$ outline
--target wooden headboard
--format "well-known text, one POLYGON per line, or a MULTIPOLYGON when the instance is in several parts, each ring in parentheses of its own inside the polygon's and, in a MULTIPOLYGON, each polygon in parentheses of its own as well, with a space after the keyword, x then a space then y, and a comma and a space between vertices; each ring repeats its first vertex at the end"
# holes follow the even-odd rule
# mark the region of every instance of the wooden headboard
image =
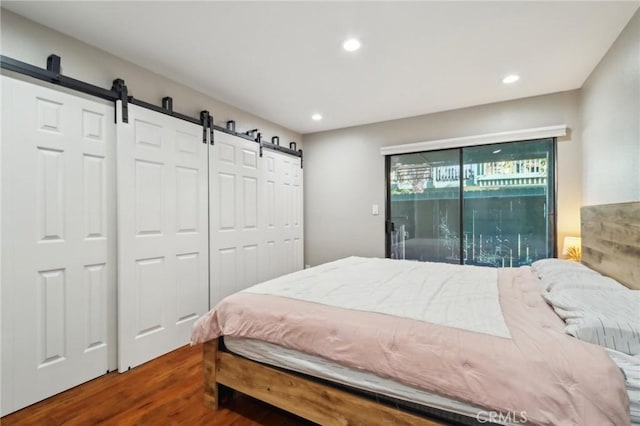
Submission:
POLYGON ((631 289, 640 290, 640 202, 624 203, 581 207, 582 259, 582 263, 599 272, 615 279, 631 289))

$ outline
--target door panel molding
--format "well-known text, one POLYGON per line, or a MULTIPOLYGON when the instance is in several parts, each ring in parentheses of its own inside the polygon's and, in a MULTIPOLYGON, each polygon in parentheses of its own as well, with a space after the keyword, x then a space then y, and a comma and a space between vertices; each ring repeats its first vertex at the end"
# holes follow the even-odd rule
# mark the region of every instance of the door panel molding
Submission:
POLYGON ((115 131, 113 105, 76 96, 2 75, 2 101, 3 115, 2 138, 2 352, 2 416, 96 377, 116 367, 115 151, 115 131))
POLYGON ((188 343, 193 322, 208 310, 208 265, 200 259, 208 259, 208 193, 207 144, 202 144, 202 127, 194 124, 134 105, 129 105, 129 123, 118 122, 118 249, 119 269, 118 292, 119 312, 118 316, 119 370, 125 371, 188 343))

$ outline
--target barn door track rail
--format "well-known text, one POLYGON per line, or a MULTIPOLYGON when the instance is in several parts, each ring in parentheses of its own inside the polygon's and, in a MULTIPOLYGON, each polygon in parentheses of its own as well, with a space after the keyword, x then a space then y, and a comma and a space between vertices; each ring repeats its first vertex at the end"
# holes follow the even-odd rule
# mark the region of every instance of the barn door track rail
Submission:
POLYGON ((173 111, 171 97, 165 97, 161 108, 128 95, 128 89, 123 79, 115 79, 110 90, 66 76, 61 74, 61 58, 53 54, 47 58, 47 68, 44 69, 0 54, 2 68, 77 91, 111 101, 122 101, 123 122, 128 123, 128 104, 135 105, 203 126, 203 141, 207 143, 207 132, 209 128, 209 114, 206 110, 201 113, 201 117, 195 118, 173 111))
POLYGON ((0 55, 1 68, 68 88, 111 101, 115 101, 120 99, 118 93, 113 91, 62 75, 60 66, 61 62, 60 57, 56 55, 50 55, 47 60, 47 69, 37 67, 3 55, 0 55))
POLYGON ((236 122, 232 120, 226 122, 226 126, 222 126, 211 123, 211 129, 218 131, 260 144, 260 155, 262 158, 262 149, 265 148, 284 153, 301 158, 301 166, 302 168, 303 149, 296 149, 296 142, 290 142, 289 147, 280 146, 278 135, 271 138, 271 143, 262 139, 262 135, 259 131, 259 129, 254 129, 243 132, 236 131, 236 122))
POLYGON ((162 106, 157 106, 128 95, 128 89, 123 79, 115 79, 110 90, 66 76, 61 74, 61 59, 58 55, 52 54, 47 59, 47 68, 41 68, 0 54, 0 66, 4 69, 97 97, 113 102, 122 101, 122 116, 123 122, 128 123, 128 104, 132 104, 202 126, 203 130, 203 143, 209 142, 214 145, 214 130, 223 132, 260 144, 260 156, 262 156, 262 149, 265 148, 281 152, 301 158, 301 168, 302 166, 303 151, 296 148, 296 142, 290 142, 289 147, 280 146, 278 135, 271 138, 271 142, 263 141, 262 136, 258 129, 254 129, 244 132, 237 132, 235 128, 235 121, 229 120, 224 127, 215 124, 213 117, 208 111, 201 111, 199 117, 192 117, 173 110, 173 99, 169 96, 162 98, 162 106))

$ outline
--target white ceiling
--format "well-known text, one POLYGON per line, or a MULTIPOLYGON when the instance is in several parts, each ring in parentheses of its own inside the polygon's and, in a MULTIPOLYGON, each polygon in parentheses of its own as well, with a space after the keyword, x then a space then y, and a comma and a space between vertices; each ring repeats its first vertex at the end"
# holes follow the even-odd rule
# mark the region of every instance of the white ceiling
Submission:
POLYGON ((639 5, 638 1, 506 2, 237 2, 2 2, 3 7, 164 75, 218 99, 296 131, 307 133, 579 88, 615 40, 639 5), (343 39, 355 35, 362 40, 362 48, 351 55, 340 48, 343 39), (508 73, 519 73, 522 79, 509 87, 500 81, 508 73), (325 117, 319 123, 310 119, 317 111, 325 117))

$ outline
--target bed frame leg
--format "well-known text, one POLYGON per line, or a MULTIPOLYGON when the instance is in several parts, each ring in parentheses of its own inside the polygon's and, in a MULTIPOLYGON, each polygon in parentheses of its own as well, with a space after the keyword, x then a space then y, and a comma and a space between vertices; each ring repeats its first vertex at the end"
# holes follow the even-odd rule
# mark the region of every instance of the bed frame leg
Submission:
POLYGON ((204 381, 204 401, 205 405, 212 409, 217 410, 220 404, 220 386, 216 380, 216 366, 218 347, 218 339, 214 339, 206 342, 203 345, 203 359, 204 381))

